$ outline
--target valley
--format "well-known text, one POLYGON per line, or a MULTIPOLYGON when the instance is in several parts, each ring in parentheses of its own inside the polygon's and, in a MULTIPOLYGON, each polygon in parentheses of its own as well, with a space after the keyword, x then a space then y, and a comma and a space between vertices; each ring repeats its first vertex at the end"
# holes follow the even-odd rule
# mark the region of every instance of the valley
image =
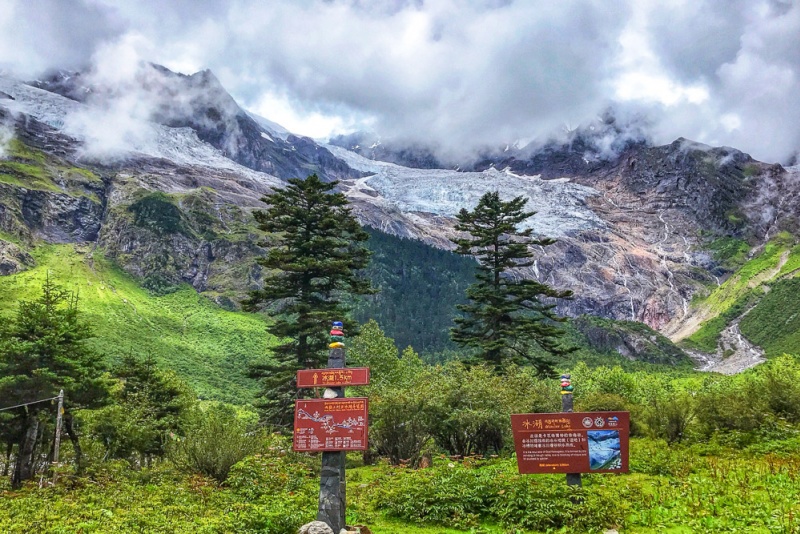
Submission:
MULTIPOLYGON (((271 273, 258 263, 281 237, 262 229, 252 214, 265 208, 263 197, 285 187, 287 179, 315 173, 336 186, 369 236, 370 264, 363 272, 379 293, 347 300, 362 331, 347 336, 348 362, 373 369, 374 384, 347 392, 370 398, 371 450, 348 456, 349 523, 368 525, 372 532, 581 532, 615 528, 630 532, 796 531, 800 329, 800 167, 761 162, 734 148, 706 146, 681 137, 664 146, 630 138, 605 146, 616 125, 607 121, 536 149, 517 146, 446 167, 429 152, 356 147, 299 136, 241 107, 208 69, 189 76, 144 63, 125 91, 146 104, 144 114, 119 120, 119 95, 113 88, 84 84, 85 76, 64 72, 28 83, 0 72, 0 120, 12 133, 0 153, 0 320, 11 325, 26 303, 36 301, 48 279, 73 294, 93 336, 85 342, 102 360, 107 399, 74 411, 84 451, 65 441, 58 485, 48 486, 46 442, 54 431, 47 407, 38 412, 40 487, 0 482, 0 528, 5 531, 168 532, 294 532, 316 506, 319 458, 291 452, 285 428, 264 425, 265 385, 252 377, 254 369, 275 369, 280 339, 266 332, 282 303, 274 301, 257 312, 243 311, 243 302, 271 273), (478 267, 474 259, 453 253, 457 215, 494 190, 507 200, 521 195, 535 214, 520 225, 555 244, 531 247, 536 261, 507 275, 574 292, 573 298, 552 300, 571 352, 554 361, 554 370, 572 374, 578 411, 628 411, 631 415, 631 474, 621 477, 590 474, 575 492, 556 475, 529 477, 517 474, 507 414, 561 410, 556 381, 514 361, 495 371, 470 361, 468 351, 453 342, 449 333, 478 267)), ((22 427, 22 412, 0 416, 0 436, 8 448, 0 463, 8 471, 22 427)))
MULTIPOLYGON (((533 166, 520 166, 512 156, 479 172, 413 168, 372 160, 332 144, 317 147, 337 160, 334 173, 347 169, 340 185, 362 223, 386 233, 449 250, 455 213, 489 190, 499 188, 508 196, 523 195, 536 213, 527 223, 539 235, 558 239, 556 244, 538 252, 535 264, 519 273, 576 293, 575 299, 558 303, 558 312, 573 317, 588 314, 612 319, 642 322, 695 351, 703 350, 722 366, 723 353, 754 363, 758 348, 748 349, 739 334, 725 336, 740 347, 714 348, 720 332, 740 318, 731 300, 742 298, 744 276, 749 290, 795 274, 788 254, 796 225, 798 169, 763 164, 734 149, 707 147, 681 138, 668 146, 627 145, 614 159, 593 159, 593 165, 570 167, 573 173, 556 178, 547 163, 566 160, 591 147, 591 139, 554 148, 532 158, 533 166), (714 247, 732 239, 746 255, 761 258, 760 250, 775 250, 774 239, 781 239, 782 262, 754 278, 746 274, 755 262, 732 261, 714 247)), ((0 78, 6 112, 16 116, 18 135, 2 186, 6 200, 1 222, 8 239, 2 244, 9 274, 25 268, 28 249, 38 241, 89 243, 150 290, 163 291, 187 283, 222 306, 235 309, 247 291, 259 286, 259 274, 252 260, 261 253, 256 244, 261 238, 249 215, 261 205, 260 197, 283 182, 246 157, 230 159, 190 117, 201 109, 218 109, 220 116, 241 117, 244 113, 209 72, 187 77, 152 67, 143 71, 150 81, 194 94, 190 109, 164 115, 171 104, 161 96, 154 120, 143 122, 138 141, 103 159, 92 153, 97 143, 74 125, 77 118, 93 114, 91 104, 65 98, 77 92, 71 82, 37 84, 58 94, 7 78, 0 78)), ((257 139, 300 142, 276 125, 248 117, 248 127, 236 126, 222 137, 243 147, 257 139)), ((750 364, 728 364, 734 370, 750 364)))

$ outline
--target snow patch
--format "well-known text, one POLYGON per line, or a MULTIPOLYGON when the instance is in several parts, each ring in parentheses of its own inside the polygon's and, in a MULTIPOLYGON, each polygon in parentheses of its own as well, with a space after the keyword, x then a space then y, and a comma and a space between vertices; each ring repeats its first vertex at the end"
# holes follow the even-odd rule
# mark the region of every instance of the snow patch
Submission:
POLYGON ((248 111, 247 114, 260 126, 269 134, 285 141, 291 134, 287 129, 280 125, 263 117, 248 111))
POLYGON ((79 103, 56 94, 27 85, 11 78, 0 76, 0 90, 12 96, 14 100, 1 100, 0 104, 14 113, 26 114, 84 143, 83 157, 87 159, 98 158, 125 158, 135 156, 146 156, 166 159, 180 165, 196 165, 232 171, 268 185, 283 185, 281 180, 268 174, 254 171, 235 162, 225 156, 216 148, 200 140, 190 127, 172 128, 147 121, 137 121, 127 117, 118 117, 106 110, 79 103), (125 122, 124 128, 117 129, 115 118, 125 122), (112 139, 103 139, 104 134, 112 139))
POLYGON ((6 158, 8 154, 8 146, 14 134, 13 121, 9 116, 0 120, 0 161, 6 158))

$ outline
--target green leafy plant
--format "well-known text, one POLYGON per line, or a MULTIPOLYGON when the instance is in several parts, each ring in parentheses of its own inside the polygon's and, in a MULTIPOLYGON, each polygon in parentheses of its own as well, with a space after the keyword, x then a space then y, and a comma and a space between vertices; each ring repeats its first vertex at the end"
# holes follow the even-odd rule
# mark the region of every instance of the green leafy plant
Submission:
POLYGON ((170 448, 170 459, 188 472, 206 475, 220 482, 224 482, 233 466, 246 457, 259 451, 263 443, 263 433, 248 427, 246 423, 237 418, 233 409, 222 406, 212 406, 205 409, 197 408, 193 416, 193 420, 187 427, 185 436, 175 440, 170 448))

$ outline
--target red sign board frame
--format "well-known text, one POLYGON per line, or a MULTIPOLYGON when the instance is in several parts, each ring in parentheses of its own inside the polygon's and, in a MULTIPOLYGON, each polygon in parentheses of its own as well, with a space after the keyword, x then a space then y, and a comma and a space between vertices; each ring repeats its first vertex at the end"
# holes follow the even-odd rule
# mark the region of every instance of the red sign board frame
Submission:
POLYGON ((293 450, 300 452, 315 452, 367 450, 368 424, 368 398, 354 397, 350 398, 314 399, 301 399, 296 401, 295 408, 293 443, 293 450))
POLYGON ((370 378, 370 373, 369 368, 348 367, 344 368, 310 369, 297 370, 297 388, 303 388, 326 387, 338 387, 368 385, 370 378))
POLYGON ((520 474, 568 473, 624 473, 629 471, 629 434, 630 412, 574 412, 568 413, 511 414, 512 429, 520 474))

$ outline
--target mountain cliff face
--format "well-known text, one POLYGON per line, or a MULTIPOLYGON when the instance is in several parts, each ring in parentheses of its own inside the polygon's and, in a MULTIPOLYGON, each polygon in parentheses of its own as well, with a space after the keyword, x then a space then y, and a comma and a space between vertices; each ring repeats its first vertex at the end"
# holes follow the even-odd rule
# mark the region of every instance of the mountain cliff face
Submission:
POLYGON ((415 236, 445 248, 453 234, 452 218, 460 208, 473 206, 482 192, 496 188, 508 197, 525 194, 530 200, 528 206, 538 212, 529 222, 538 234, 559 238, 556 244, 539 251, 536 265, 521 273, 576 292, 574 300, 559 304, 559 312, 574 316, 586 313, 641 322, 668 333, 689 315, 692 296, 732 272, 717 259, 712 249, 715 240, 730 236, 747 241, 751 247, 759 247, 780 230, 797 234, 797 172, 774 165, 763 164, 734 149, 709 147, 681 139, 669 145, 658 147, 631 145, 616 159, 599 164, 592 170, 555 179, 518 175, 509 169, 491 169, 478 173, 404 168, 365 159, 332 147, 335 154, 374 176, 344 183, 363 220, 397 235, 415 236))
MULTIPOLYGON (((393 235, 418 239, 441 248, 451 248, 455 214, 462 208, 471 208, 485 191, 498 190, 507 198, 523 194, 536 214, 527 223, 537 234, 558 238, 557 244, 536 251, 537 263, 519 273, 576 293, 574 300, 558 303, 558 312, 575 317, 584 314, 641 322, 678 339, 700 328, 693 300, 723 283, 735 268, 717 253, 720 240, 733 239, 755 254, 779 233, 800 233, 800 169, 762 163, 732 148, 713 148, 682 139, 661 147, 631 141, 607 142, 608 136, 573 137, 567 144, 552 144, 535 152, 515 149, 475 162, 467 172, 429 167, 439 163, 425 150, 397 158, 374 150, 367 158, 341 146, 322 146, 244 112, 208 70, 186 77, 155 66, 146 67, 131 91, 150 103, 145 136, 133 140, 124 155, 106 159, 85 156, 92 137, 71 127, 71 116, 86 116, 116 98, 113 89, 87 83, 86 76, 59 74, 31 85, 0 77, 0 123, 13 123, 14 136, 0 165, 0 275, 30 267, 33 258, 26 251, 37 241, 87 243, 158 292, 185 281, 224 305, 233 306, 237 297, 260 282, 260 271, 252 259, 262 252, 255 244, 261 237, 250 216, 265 192, 282 185, 284 178, 315 173, 339 181, 361 222, 393 235), (414 160, 415 168, 378 160, 381 156, 398 161, 414 160)), ((637 344, 624 336, 608 340, 591 324, 585 331, 610 346, 632 347, 637 344)))

